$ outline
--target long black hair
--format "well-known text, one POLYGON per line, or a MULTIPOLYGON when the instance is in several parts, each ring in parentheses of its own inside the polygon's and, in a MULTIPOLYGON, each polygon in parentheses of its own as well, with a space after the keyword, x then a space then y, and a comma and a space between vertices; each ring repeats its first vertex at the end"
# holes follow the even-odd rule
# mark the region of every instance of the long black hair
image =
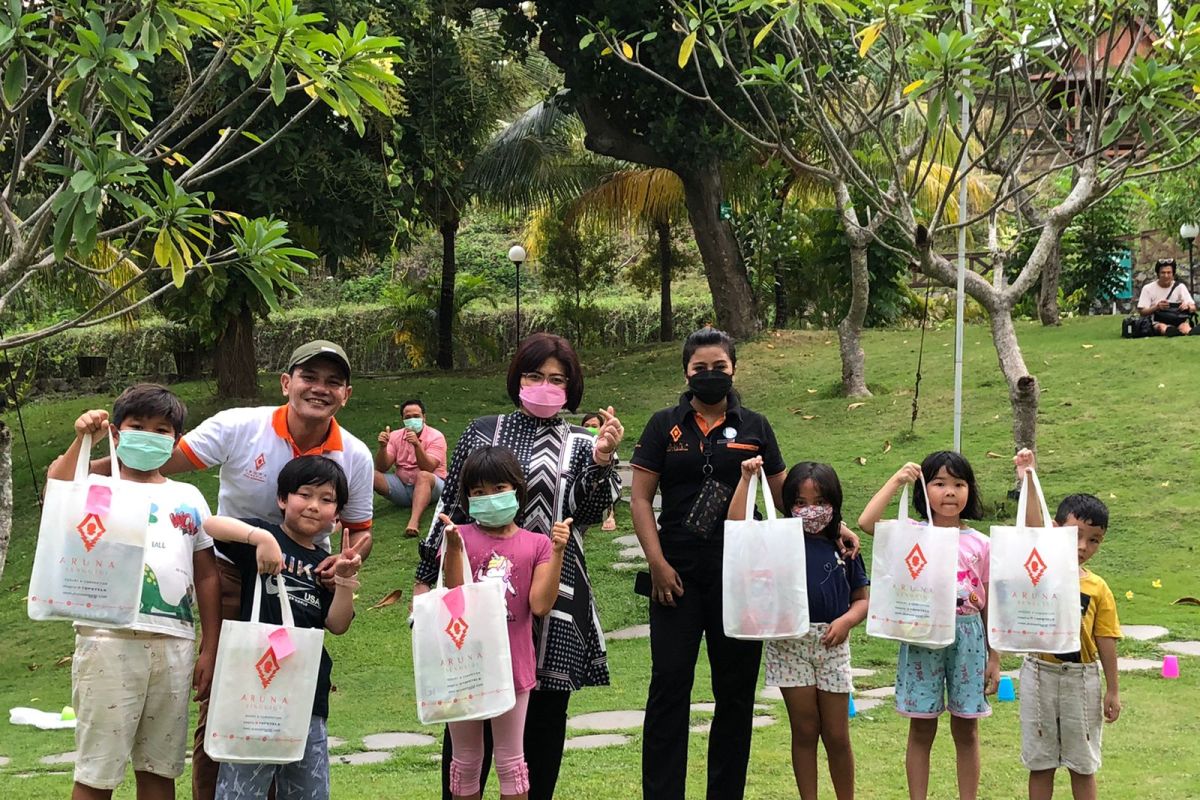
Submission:
POLYGON ((828 464, 808 461, 795 464, 785 478, 782 491, 785 511, 790 514, 799 497, 801 488, 806 481, 811 480, 816 487, 821 498, 832 506, 833 515, 828 525, 820 533, 831 541, 836 542, 839 538, 842 515, 843 491, 838 477, 833 467, 828 464))

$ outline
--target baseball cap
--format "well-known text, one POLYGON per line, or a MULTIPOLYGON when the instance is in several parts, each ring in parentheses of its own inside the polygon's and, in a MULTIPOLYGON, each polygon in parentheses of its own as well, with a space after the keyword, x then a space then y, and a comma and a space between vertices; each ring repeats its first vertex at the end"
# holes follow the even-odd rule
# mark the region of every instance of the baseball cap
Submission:
POLYGON ((287 364, 286 371, 290 373, 296 366, 307 362, 318 357, 326 357, 340 364, 346 371, 347 379, 349 379, 351 372, 349 361, 343 348, 329 340, 314 340, 298 346, 292 353, 287 364))

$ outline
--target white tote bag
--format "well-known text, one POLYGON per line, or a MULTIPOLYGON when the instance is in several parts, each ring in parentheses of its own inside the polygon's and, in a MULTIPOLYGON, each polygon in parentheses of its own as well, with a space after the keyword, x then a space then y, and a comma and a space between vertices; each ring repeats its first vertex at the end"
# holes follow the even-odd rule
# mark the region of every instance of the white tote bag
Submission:
POLYGON ((1013 652, 1073 653, 1080 651, 1081 608, 1076 526, 1050 527, 1051 518, 1036 473, 1029 469, 1020 493, 1015 526, 992 526, 988 613, 988 636, 992 649, 1013 652), (1042 509, 1043 527, 1028 527, 1024 525, 1031 484, 1042 509))
POLYGON ((444 587, 444 547, 437 588, 413 598, 412 643, 418 717, 423 724, 431 724, 493 718, 514 708, 515 698, 504 587, 501 582, 473 582, 465 545, 462 553, 463 583, 452 590, 444 587))
POLYGON ((120 480, 110 433, 109 440, 112 475, 88 475, 91 435, 84 434, 73 481, 49 479, 47 483, 35 557, 29 586, 28 613, 33 620, 68 619, 102 627, 120 627, 132 624, 139 609, 143 581, 146 533, 149 523, 150 499, 138 484, 120 480))
MULTIPOLYGON (((908 518, 909 488, 906 484, 900 495, 898 520, 882 520, 876 524, 872 551, 871 596, 866 631, 868 635, 938 649, 953 644, 955 637, 956 591, 959 529, 912 523, 908 518)), ((926 508, 930 507, 926 493, 926 508)))
POLYGON ((226 619, 222 624, 209 704, 205 750, 209 757, 218 762, 283 764, 298 761, 304 756, 320 668, 324 637, 323 629, 296 627, 282 574, 276 577, 283 626, 259 622, 263 581, 256 574, 251 623, 226 619))
POLYGON ((736 639, 767 640, 800 638, 809 631, 805 537, 802 519, 777 518, 775 505, 765 473, 760 469, 767 520, 754 520, 754 507, 760 475, 752 476, 747 494, 745 518, 741 520, 726 520, 724 530, 722 577, 723 627, 726 635, 736 639))

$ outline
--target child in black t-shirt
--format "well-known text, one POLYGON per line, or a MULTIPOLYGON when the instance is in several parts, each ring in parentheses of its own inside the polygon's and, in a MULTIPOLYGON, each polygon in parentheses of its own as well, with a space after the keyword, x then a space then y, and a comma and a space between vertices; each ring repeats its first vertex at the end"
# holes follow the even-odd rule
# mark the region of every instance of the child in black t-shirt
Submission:
MULTIPOLYGON (((204 530, 216 540, 216 547, 242 571, 241 620, 283 624, 275 581, 266 577, 283 574, 296 628, 322 628, 338 635, 348 630, 354 615, 353 592, 360 586, 356 576, 362 559, 344 536, 342 550, 334 566, 334 592, 322 585, 315 570, 327 554, 313 543, 329 533, 348 498, 347 480, 340 465, 321 456, 303 456, 292 460, 279 472, 276 497, 283 514, 282 527, 257 519, 240 520, 216 515, 205 521, 204 530), (251 620, 255 580, 262 580, 265 596, 259 620, 251 620)), ((216 790, 216 800, 239 800, 265 797, 274 780, 277 800, 323 800, 330 797, 326 722, 332 663, 329 653, 323 649, 308 739, 302 760, 287 764, 221 763, 216 790)))

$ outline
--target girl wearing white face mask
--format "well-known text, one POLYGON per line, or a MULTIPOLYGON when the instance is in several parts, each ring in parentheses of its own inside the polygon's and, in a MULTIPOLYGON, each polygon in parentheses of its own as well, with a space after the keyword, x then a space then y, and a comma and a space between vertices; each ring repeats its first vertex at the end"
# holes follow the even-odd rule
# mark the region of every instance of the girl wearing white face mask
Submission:
MULTIPOLYGON (((508 414, 479 417, 468 425, 452 452, 438 513, 460 526, 475 515, 460 497, 464 464, 475 451, 494 446, 508 447, 515 455, 527 482, 526 498, 517 510, 514 524, 549 538, 556 521, 573 518, 554 604, 555 613, 533 621, 537 688, 530 692, 524 739, 530 800, 549 800, 553 797, 564 747, 568 702, 575 689, 609 684, 606 653, 582 549, 583 533, 589 525, 600 523, 621 492, 615 452, 625 433, 611 406, 604 410, 597 435, 561 419, 560 410, 577 411, 583 397, 583 377, 578 358, 568 341, 550 333, 535 333, 522 341, 509 366, 506 389, 516 409, 508 414)), ((437 558, 446 522, 440 515, 420 548, 422 559, 417 569, 414 594, 427 591, 437 578, 437 558)), ((443 747, 443 798, 450 799, 450 766, 456 754, 448 736, 443 747)), ((485 745, 482 773, 486 777, 488 753, 485 745)))
MULTIPOLYGON (((824 742, 836 798, 846 800, 854 797, 854 761, 849 735, 848 703, 851 684, 849 632, 864 620, 868 609, 868 576, 861 556, 847 557, 840 552, 839 541, 842 530, 842 487, 831 465, 804 461, 793 466, 783 481, 783 509, 804 522, 810 631, 802 638, 765 643, 766 685, 780 687, 787 708, 792 732, 792 762, 799 793, 804 800, 817 798, 817 742, 824 742)), ((729 519, 743 519, 750 479, 760 471, 762 457, 743 460, 741 478, 730 505, 729 519)))

